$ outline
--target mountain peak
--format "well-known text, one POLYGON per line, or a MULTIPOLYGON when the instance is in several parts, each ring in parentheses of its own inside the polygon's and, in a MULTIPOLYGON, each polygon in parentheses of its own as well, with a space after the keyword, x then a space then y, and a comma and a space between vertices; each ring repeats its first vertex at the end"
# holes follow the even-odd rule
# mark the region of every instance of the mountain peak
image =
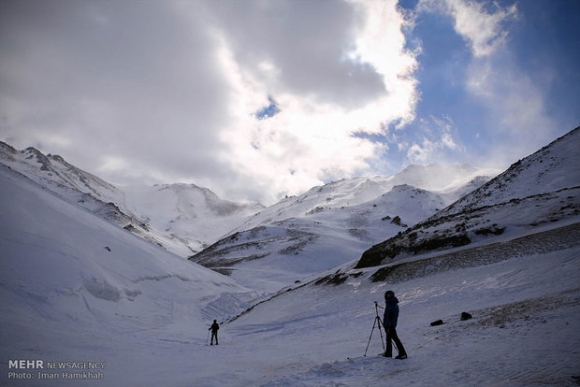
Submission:
POLYGON ((445 210, 446 215, 453 214, 486 206, 495 205, 513 200, 555 191, 580 185, 580 164, 577 158, 577 153, 580 148, 580 127, 578 127, 527 157, 514 163, 505 171, 470 194, 462 198, 445 210))
POLYGON ((556 227, 555 223, 577 222, 580 212, 580 165, 577 160, 577 151, 580 147, 580 128, 576 128, 533 154, 515 163, 504 172, 441 211, 399 234, 376 245, 364 252, 357 264, 357 268, 381 265, 385 259, 399 256, 420 254, 431 251, 463 246, 491 237, 513 237, 536 232, 547 227, 556 227))
POLYGON ((1 153, 16 154, 17 152, 17 150, 15 148, 8 144, 2 141, 0 141, 0 151, 1 153))

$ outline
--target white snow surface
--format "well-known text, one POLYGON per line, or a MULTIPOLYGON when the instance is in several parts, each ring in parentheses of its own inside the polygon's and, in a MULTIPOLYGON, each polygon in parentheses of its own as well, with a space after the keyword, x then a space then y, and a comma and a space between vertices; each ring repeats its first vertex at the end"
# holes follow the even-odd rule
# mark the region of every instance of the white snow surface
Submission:
POLYGON ((485 170, 466 166, 445 166, 430 165, 422 167, 416 166, 410 167, 396 175, 346 179, 313 188, 304 194, 286 199, 257 213, 235 229, 225 238, 192 257, 193 261, 228 274, 243 286, 250 287, 267 296, 299 281, 303 281, 356 259, 368 248, 402 231, 442 209, 454 201, 461 195, 479 186, 491 178, 482 174, 494 174, 493 170, 485 170), (429 189, 419 188, 403 183, 407 181, 429 189))
POLYGON ((138 186, 118 188, 94 175, 67 163, 60 155, 46 155, 32 147, 19 151, 0 141, 0 163, 19 173, 49 190, 66 201, 82 206, 106 220, 130 230, 139 237, 159 245, 176 254, 185 257, 201 250, 206 246, 214 242, 250 216, 263 209, 262 205, 255 203, 236 203, 221 199, 208 189, 191 184, 176 184, 149 186, 138 186))
POLYGON ((387 263, 394 259, 399 260, 411 255, 444 249, 454 246, 485 244, 502 239, 538 233, 542 230, 577 222, 580 211, 580 163, 578 163, 578 149, 580 149, 580 127, 514 164, 506 171, 462 197, 446 208, 408 228, 403 232, 368 249, 362 256, 358 266, 373 266, 387 263))
POLYGON ((256 291, 150 244, 33 184, 2 165, 0 171, 0 386, 342 386, 575 386, 580 378, 580 244, 566 244, 553 235, 553 250, 509 256, 499 262, 460 267, 395 283, 369 281, 376 268, 352 271, 346 282, 338 286, 301 283, 256 306, 235 320, 230 319, 252 304, 256 291), (375 300, 380 307, 386 289, 394 289, 400 302, 399 334, 410 357, 402 361, 376 356, 382 349, 381 336, 375 328, 375 300), (10 361, 23 359, 73 363, 104 362, 104 369, 88 370, 103 377, 96 380, 62 380, 62 373, 88 371, 81 369, 9 369, 10 361), (207 346, 209 324, 215 317, 221 324, 219 346, 207 346), (39 373, 61 376, 59 380, 40 379, 39 373), (462 311, 472 313, 473 320, 459 321, 462 311), (429 323, 440 318, 446 323, 432 328, 429 323), (22 380, 15 375, 30 374, 32 379, 22 380), (362 356, 370 342, 367 357, 362 356))
POLYGON ((167 237, 161 244, 169 250, 181 256, 186 257, 201 250, 230 231, 234 225, 238 225, 248 217, 263 209, 262 205, 255 203, 237 203, 221 199, 207 188, 202 188, 192 184, 180 184, 175 184, 124 188, 123 208, 127 209, 130 213, 136 214, 155 230, 167 237))
POLYGON ((150 186, 116 187, 91 174, 68 163, 61 156, 45 154, 32 147, 19 151, 0 141, 0 162, 45 188, 64 200, 84 208, 112 223, 125 228, 143 239, 162 247, 184 258, 200 253, 193 261, 231 275, 236 282, 259 292, 265 298, 283 288, 316 276, 359 257, 365 250, 431 215, 487 181, 500 171, 473 167, 466 165, 442 165, 410 166, 394 176, 379 176, 344 179, 313 188, 304 194, 286 199, 268 208, 256 203, 237 203, 221 199, 210 190, 191 184, 171 184, 150 186))
POLYGON ((580 187, 580 163, 578 159, 580 147, 580 126, 529 156, 515 163, 504 172, 469 195, 465 196, 443 211, 438 216, 448 215, 487 206, 492 206, 515 200, 533 197, 548 193, 553 193, 563 190, 580 187))

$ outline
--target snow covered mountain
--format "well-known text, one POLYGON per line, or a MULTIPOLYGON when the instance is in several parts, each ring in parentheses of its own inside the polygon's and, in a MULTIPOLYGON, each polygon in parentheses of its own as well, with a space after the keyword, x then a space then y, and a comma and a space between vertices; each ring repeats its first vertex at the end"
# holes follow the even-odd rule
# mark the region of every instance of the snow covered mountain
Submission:
POLYGON ((497 171, 479 169, 467 166, 429 166, 412 166, 393 176, 346 179, 313 188, 300 196, 288 198, 254 215, 224 238, 202 251, 192 256, 190 260, 232 276, 239 283, 270 294, 285 286, 289 286, 353 260, 375 243, 400 232, 433 214, 456 200, 468 189, 474 189, 490 179, 497 171), (408 185, 409 181, 421 188, 408 185))
POLYGON ((177 184, 149 187, 133 187, 120 189, 87 172, 67 163, 60 155, 46 155, 32 147, 18 151, 6 143, 0 142, 0 162, 23 175, 66 200, 80 206, 105 219, 130 231, 136 235, 183 257, 201 250, 228 232, 234 224, 239 224, 249 216, 262 209, 262 205, 251 203, 236 203, 221 199, 208 189, 193 185, 177 184))
MULTIPOLYGON (((75 385, 80 386, 219 386, 306 387, 340 385, 347 387, 397 385, 486 386, 577 385, 580 380, 578 342, 580 327, 580 245, 578 216, 565 215, 557 221, 518 228, 527 232, 507 237, 511 225, 500 235, 486 238, 459 249, 402 257, 384 266, 353 269, 356 258, 324 276, 305 280, 256 305, 260 295, 227 277, 183 259, 141 239, 40 186, 4 165, 0 167, 0 385, 22 387, 75 385), (410 357, 402 361, 375 356, 384 350, 382 339, 374 324, 377 315, 382 315, 382 294, 392 288, 400 299, 399 334, 410 357), (216 318, 220 323, 220 346, 207 346, 209 324, 216 318), (462 322, 461 312, 469 312, 473 318, 462 322), (430 322, 440 319, 444 324, 431 328, 430 322)), ((575 154, 575 133, 558 146, 560 162, 553 172, 542 174, 548 191, 532 191, 531 196, 566 190, 575 175, 569 156, 575 154)), ((387 192, 354 203, 364 209, 378 211, 382 201, 404 205, 400 195, 439 207, 436 194, 397 184, 387 192)), ((503 186, 507 203, 515 199, 507 193, 520 192, 528 181, 515 176, 503 186)), ((549 214, 550 201, 536 200, 533 207, 519 207, 519 211, 549 214)), ((498 206, 494 216, 510 219, 514 212, 509 206, 498 206)), ((330 192, 321 187, 309 193, 325 199, 330 192)), ((547 165, 543 157, 526 168, 538 172, 537 163, 547 165)), ((309 215, 314 216, 340 210, 340 206, 333 210, 324 208, 309 215)), ((347 250, 350 240, 337 238, 335 242, 347 250)), ((380 223, 401 230, 390 218, 380 223)), ((318 261, 333 260, 333 255, 319 255, 318 261)), ((287 211, 313 199, 309 195, 287 211)), ((401 224, 412 219, 400 214, 401 224)), ((491 199, 485 207, 496 207, 491 199)), ((255 279, 264 273, 254 270, 255 279)), ((288 205, 300 198, 288 198, 288 205)))
POLYGON ((184 258, 194 253, 200 251, 230 231, 233 226, 241 223, 250 216, 264 208, 260 203, 237 203, 219 198, 215 193, 208 189, 191 184, 177 184, 159 185, 151 187, 129 187, 124 190, 125 195, 122 207, 127 209, 131 213, 137 214, 150 229, 157 230, 157 233, 163 236, 162 246, 184 258))
POLYGON ((399 234, 365 251, 357 264, 358 268, 381 265, 387 259, 423 253, 447 248, 464 246, 483 242, 487 239, 501 235, 505 238, 537 233, 546 229, 578 222, 580 215, 580 164, 578 160, 578 149, 580 149, 580 126, 528 157, 515 163, 503 173, 441 211, 399 234))
POLYGON ((208 189, 191 184, 178 184, 119 188, 66 162, 61 156, 45 155, 33 147, 19 152, 6 143, 0 143, 0 162, 68 201, 82 207, 144 239, 183 257, 192 256, 192 260, 215 270, 233 275, 235 279, 270 294, 309 275, 315 275, 351 260, 373 244, 399 232, 425 218, 496 175, 499 171, 479 169, 465 165, 449 166, 410 166, 396 175, 343 180, 312 189, 303 195, 286 199, 268 208, 256 203, 236 203, 221 199, 208 189), (261 281, 256 281, 255 270, 260 272, 261 281), (334 257, 320 261, 319 256, 334 257))
POLYGON ((93 175, 78 168, 66 162, 61 156, 49 154, 45 155, 35 148, 31 147, 21 151, 18 151, 9 145, 0 141, 0 160, 11 168, 19 172, 32 180, 53 190, 57 187, 64 189, 73 190, 85 194, 89 194, 100 201, 105 202, 116 200, 121 194, 114 186, 93 175))

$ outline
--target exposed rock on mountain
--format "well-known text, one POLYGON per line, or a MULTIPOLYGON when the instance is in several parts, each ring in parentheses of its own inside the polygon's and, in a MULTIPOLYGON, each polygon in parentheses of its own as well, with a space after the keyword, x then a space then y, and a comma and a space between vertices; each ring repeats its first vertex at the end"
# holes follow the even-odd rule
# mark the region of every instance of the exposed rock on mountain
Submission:
POLYGON ((417 254, 437 250, 468 245, 489 237, 505 234, 505 237, 514 236, 538 232, 540 226, 549 226, 556 222, 563 224, 567 222, 577 222, 580 211, 580 164, 577 159, 577 151, 580 147, 580 128, 577 128, 526 158, 515 163, 503 173, 441 211, 399 234, 376 245, 364 252, 355 268, 381 265, 385 259, 417 254))
POLYGON ((440 173, 446 169, 440 166, 431 165, 424 167, 410 167, 395 176, 380 176, 368 178, 345 179, 314 188, 299 196, 288 198, 254 215, 224 238, 191 257, 190 260, 229 275, 245 286, 259 286, 255 282, 264 281, 263 290, 270 292, 283 286, 292 284, 297 278, 320 273, 353 260, 374 243, 400 232, 440 210, 458 198, 458 192, 464 192, 467 186, 473 189, 477 183, 482 184, 490 179, 480 176, 490 171, 465 166, 448 168, 448 173, 440 173), (438 179, 427 179, 425 186, 439 188, 441 192, 418 188, 405 183, 405 176, 416 183, 430 171, 440 171, 438 179), (256 272, 267 273, 266 279, 256 279, 256 272))

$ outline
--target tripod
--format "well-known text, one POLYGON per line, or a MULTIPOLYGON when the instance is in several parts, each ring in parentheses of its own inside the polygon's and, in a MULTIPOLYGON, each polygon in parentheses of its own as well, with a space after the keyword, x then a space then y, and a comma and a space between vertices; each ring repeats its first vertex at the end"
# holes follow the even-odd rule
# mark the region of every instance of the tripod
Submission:
POLYGON ((378 309, 378 304, 376 301, 374 302, 375 306, 376 316, 373 324, 369 338, 364 355, 365 358, 371 341, 371 340, 375 327, 378 328, 380 334, 383 350, 384 352, 385 348, 385 344, 384 339, 382 334, 381 325, 383 325, 382 321, 379 316, 378 309))

